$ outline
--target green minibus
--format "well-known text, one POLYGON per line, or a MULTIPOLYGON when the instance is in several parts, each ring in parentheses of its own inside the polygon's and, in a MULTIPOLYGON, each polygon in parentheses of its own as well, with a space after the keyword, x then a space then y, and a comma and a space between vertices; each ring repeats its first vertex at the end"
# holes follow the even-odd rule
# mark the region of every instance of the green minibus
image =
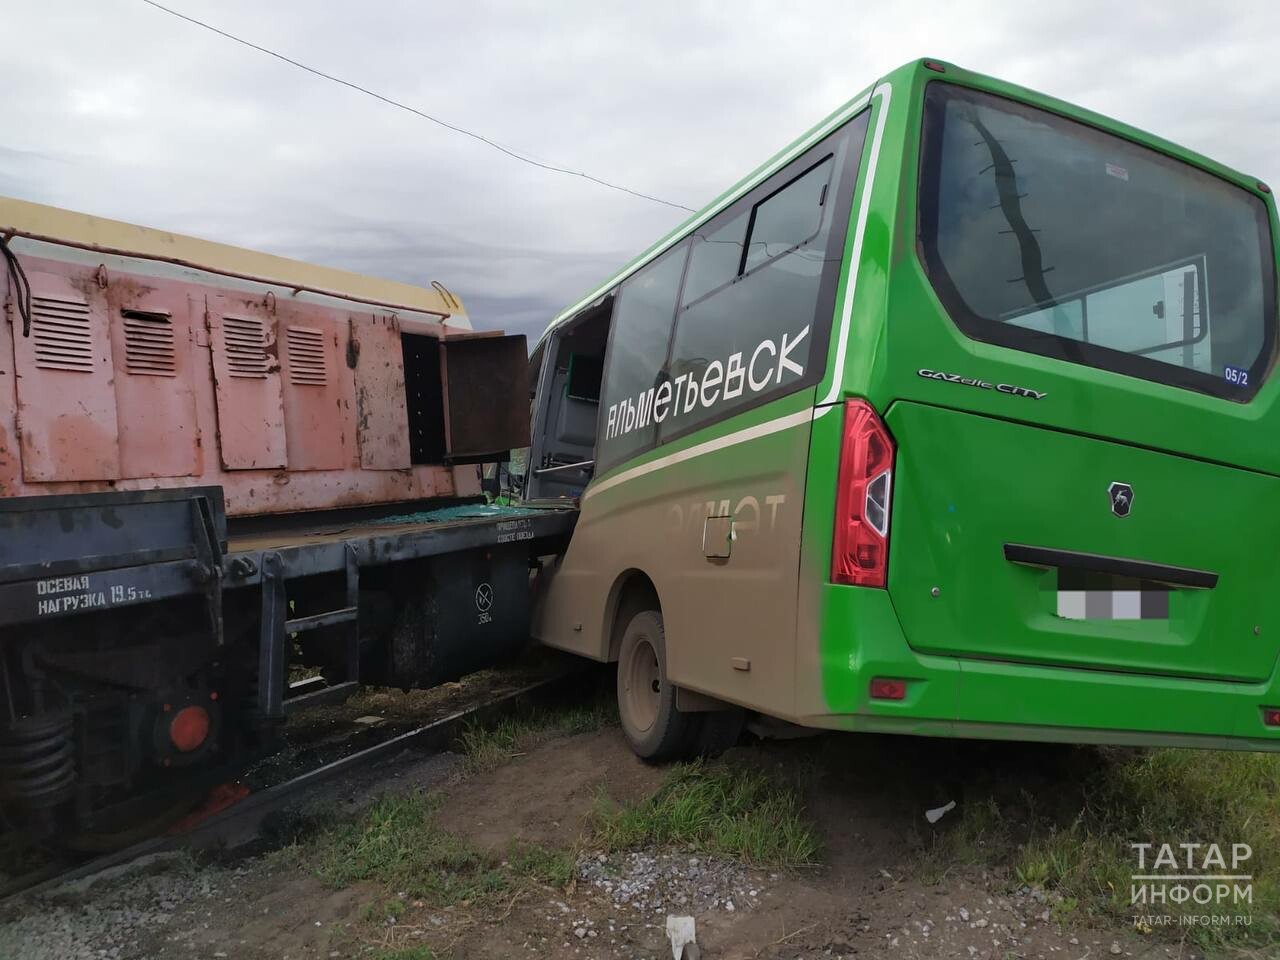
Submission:
POLYGON ((814 728, 1038 741, 1280 750, 1280 381, 1271 375, 1276 353, 1276 208, 1268 185, 1164 140, 1070 104, 935 60, 919 60, 889 73, 553 320, 533 351, 537 385, 524 495, 529 502, 578 498, 580 517, 567 551, 540 570, 534 629, 541 643, 617 665, 621 724, 637 754, 652 759, 715 751, 735 739, 747 713, 814 728))

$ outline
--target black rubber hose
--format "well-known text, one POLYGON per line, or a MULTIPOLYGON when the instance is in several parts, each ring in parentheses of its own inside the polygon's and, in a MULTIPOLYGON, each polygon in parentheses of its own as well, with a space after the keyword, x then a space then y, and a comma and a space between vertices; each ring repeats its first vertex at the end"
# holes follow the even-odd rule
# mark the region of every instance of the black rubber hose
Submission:
POLYGON ((0 237, 0 250, 5 258, 10 276, 15 289, 19 313, 22 319, 22 331, 24 337, 30 337, 31 319, 31 288, 20 261, 10 248, 7 237, 0 237))

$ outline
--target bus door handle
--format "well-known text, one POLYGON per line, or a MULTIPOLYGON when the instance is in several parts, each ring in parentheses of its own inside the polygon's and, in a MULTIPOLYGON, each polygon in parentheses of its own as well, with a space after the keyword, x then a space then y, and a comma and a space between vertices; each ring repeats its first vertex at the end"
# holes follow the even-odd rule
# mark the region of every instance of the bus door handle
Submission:
POLYGON ((1071 569, 1162 583, 1181 588, 1213 589, 1218 581, 1218 575, 1214 572, 1175 566, 1134 559, 1085 553, 1045 547, 1011 543, 1004 543, 1003 548, 1006 559, 1012 563, 1045 568, 1071 569))
POLYGON ((733 527, 733 518, 729 516, 709 516, 705 518, 702 545, 705 558, 710 561, 724 563, 731 557, 732 543, 735 538, 733 527))

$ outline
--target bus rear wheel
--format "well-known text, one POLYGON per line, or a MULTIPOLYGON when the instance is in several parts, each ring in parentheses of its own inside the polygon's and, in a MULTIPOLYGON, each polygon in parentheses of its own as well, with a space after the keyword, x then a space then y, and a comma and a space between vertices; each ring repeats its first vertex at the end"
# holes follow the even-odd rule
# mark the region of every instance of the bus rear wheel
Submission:
POLYGON ((622 728, 634 752, 643 759, 656 762, 676 758, 686 753, 690 737, 691 716, 676 709, 676 689, 667 679, 665 640, 662 616, 656 609, 636 613, 625 629, 620 646, 617 677, 617 697, 622 728))

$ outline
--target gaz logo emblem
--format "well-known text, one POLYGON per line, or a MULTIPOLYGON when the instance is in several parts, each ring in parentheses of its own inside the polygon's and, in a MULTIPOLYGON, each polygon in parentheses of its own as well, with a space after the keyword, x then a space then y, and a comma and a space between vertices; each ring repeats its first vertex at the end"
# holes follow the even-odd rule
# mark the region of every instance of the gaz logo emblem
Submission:
POLYGON ((1107 487, 1112 511, 1117 517, 1124 518, 1130 514, 1132 507, 1134 494, 1132 488, 1129 484, 1121 482, 1113 482, 1107 487))

